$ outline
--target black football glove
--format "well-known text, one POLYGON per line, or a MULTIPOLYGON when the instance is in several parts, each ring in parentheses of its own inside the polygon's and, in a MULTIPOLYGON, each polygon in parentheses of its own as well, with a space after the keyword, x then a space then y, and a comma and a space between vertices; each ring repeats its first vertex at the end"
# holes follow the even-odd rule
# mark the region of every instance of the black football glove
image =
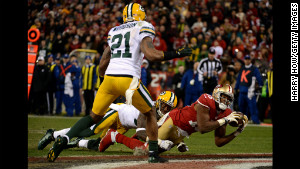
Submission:
POLYGON ((182 47, 180 48, 175 51, 178 56, 180 57, 189 56, 192 54, 192 49, 188 47, 182 47))
POLYGON ((188 47, 181 47, 175 51, 168 51, 164 52, 164 59, 162 60, 170 60, 176 58, 182 58, 180 57, 190 56, 192 53, 192 49, 188 47))

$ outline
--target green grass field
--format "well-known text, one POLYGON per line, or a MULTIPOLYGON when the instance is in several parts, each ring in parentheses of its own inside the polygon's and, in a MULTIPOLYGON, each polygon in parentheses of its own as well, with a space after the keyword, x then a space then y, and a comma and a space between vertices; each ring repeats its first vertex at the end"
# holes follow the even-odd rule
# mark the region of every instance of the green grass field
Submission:
MULTIPOLYGON (((214 132, 207 133, 205 134, 195 133, 190 136, 190 138, 185 138, 184 142, 185 141, 189 148, 189 152, 182 153, 178 152, 176 148, 174 148, 167 152, 163 153, 165 155, 188 154, 207 154, 240 153, 272 153, 272 127, 268 127, 253 125, 248 125, 242 133, 230 143, 222 147, 217 147, 214 143, 214 132)), ((36 116, 28 115, 28 157, 46 157, 49 149, 52 147, 53 142, 47 146, 44 150, 38 150, 37 146, 40 139, 45 133, 47 129, 52 128, 58 130, 70 127, 74 125, 81 117, 76 117, 42 116, 36 116)), ((106 151, 102 153, 94 151, 81 148, 74 148, 63 151, 59 156, 67 156, 110 155, 132 155, 132 150, 121 144, 116 144, 109 147, 106 151)), ((237 129, 229 126, 227 129, 227 134, 232 132, 237 129)), ((135 130, 130 130, 124 135, 131 136, 135 133, 135 130)), ((96 138, 99 136, 97 135, 89 138, 96 138)))

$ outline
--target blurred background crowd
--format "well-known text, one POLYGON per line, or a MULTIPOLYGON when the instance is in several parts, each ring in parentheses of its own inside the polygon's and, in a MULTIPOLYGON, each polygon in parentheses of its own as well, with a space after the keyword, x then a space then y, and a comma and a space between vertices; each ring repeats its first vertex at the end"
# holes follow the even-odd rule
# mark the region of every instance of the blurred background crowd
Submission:
MULTIPOLYGON (((159 93, 164 90, 173 90, 179 99, 179 108, 188 105, 196 101, 192 94, 197 94, 196 99, 206 91, 204 83, 203 74, 200 69, 205 59, 212 55, 221 62, 221 69, 215 74, 218 84, 229 84, 234 88, 247 59, 258 69, 262 82, 257 82, 255 88, 255 99, 256 105, 255 110, 259 117, 258 124, 271 116, 272 82, 273 34, 272 0, 158 0, 151 0, 147 1, 139 0, 130 1, 114 0, 28 0, 28 27, 40 29, 41 35, 38 41, 38 57, 36 67, 41 66, 39 75, 34 75, 30 98, 30 114, 43 114, 60 115, 63 110, 57 106, 62 104, 67 105, 66 110, 68 116, 73 116, 73 108, 76 116, 83 112, 89 113, 90 105, 88 98, 94 98, 94 93, 97 89, 97 66, 104 50, 107 45, 107 34, 110 29, 123 23, 122 15, 123 9, 129 2, 137 2, 144 7, 148 21, 155 27, 156 34, 153 41, 156 48, 165 51, 177 50, 181 45, 187 45, 192 48, 193 52, 192 56, 168 61, 151 63, 144 58, 142 68, 142 80, 155 100, 159 93), (75 92, 67 97, 58 98, 58 78, 62 71, 66 72, 70 71, 75 92), (96 57, 92 59, 87 55, 84 64, 78 64, 76 56, 69 56, 70 52, 76 49, 92 49, 97 51, 96 57), (85 74, 86 67, 91 68, 92 83, 91 89, 83 89, 84 83, 89 83, 85 74), (190 82, 197 77, 200 83, 190 82), (74 79, 78 79, 78 87, 74 83, 74 79), (68 65, 74 65, 69 69, 65 70, 68 65), (59 65, 63 65, 61 69, 59 65)), ((237 87, 232 108, 239 111, 239 91, 237 87)), ((63 91, 60 95, 66 95, 63 91)), ((65 85, 66 79, 62 83, 65 85)))

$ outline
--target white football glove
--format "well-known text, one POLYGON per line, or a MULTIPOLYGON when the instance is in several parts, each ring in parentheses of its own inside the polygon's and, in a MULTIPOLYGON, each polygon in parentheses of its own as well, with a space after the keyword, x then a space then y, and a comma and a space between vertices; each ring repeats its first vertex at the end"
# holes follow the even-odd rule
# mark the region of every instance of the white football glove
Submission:
POLYGON ((234 111, 235 112, 233 112, 227 116, 221 119, 217 120, 219 122, 220 126, 225 125, 223 124, 227 124, 234 121, 234 122, 238 123, 239 122, 235 119, 239 119, 241 118, 241 114, 238 113, 234 111))
POLYGON ((177 147, 178 151, 183 152, 189 151, 188 147, 184 142, 180 142, 180 143, 177 147))
POLYGON ((237 136, 242 132, 247 125, 248 123, 248 119, 246 115, 243 115, 243 124, 241 124, 235 132, 234 135, 237 136))
POLYGON ((172 141, 168 140, 164 140, 158 139, 158 144, 160 147, 161 148, 168 151, 171 149, 174 143, 172 141))

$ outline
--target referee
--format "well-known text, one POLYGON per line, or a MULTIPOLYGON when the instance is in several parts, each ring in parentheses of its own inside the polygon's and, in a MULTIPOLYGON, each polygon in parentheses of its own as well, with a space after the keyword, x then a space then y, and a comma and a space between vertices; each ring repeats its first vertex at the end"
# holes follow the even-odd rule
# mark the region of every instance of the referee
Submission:
POLYGON ((208 55, 208 57, 201 60, 197 70, 199 74, 199 80, 202 81, 204 93, 212 94, 212 92, 214 88, 218 83, 218 76, 222 71, 222 64, 220 60, 216 58, 215 57, 215 49, 211 47, 209 50, 208 55))

